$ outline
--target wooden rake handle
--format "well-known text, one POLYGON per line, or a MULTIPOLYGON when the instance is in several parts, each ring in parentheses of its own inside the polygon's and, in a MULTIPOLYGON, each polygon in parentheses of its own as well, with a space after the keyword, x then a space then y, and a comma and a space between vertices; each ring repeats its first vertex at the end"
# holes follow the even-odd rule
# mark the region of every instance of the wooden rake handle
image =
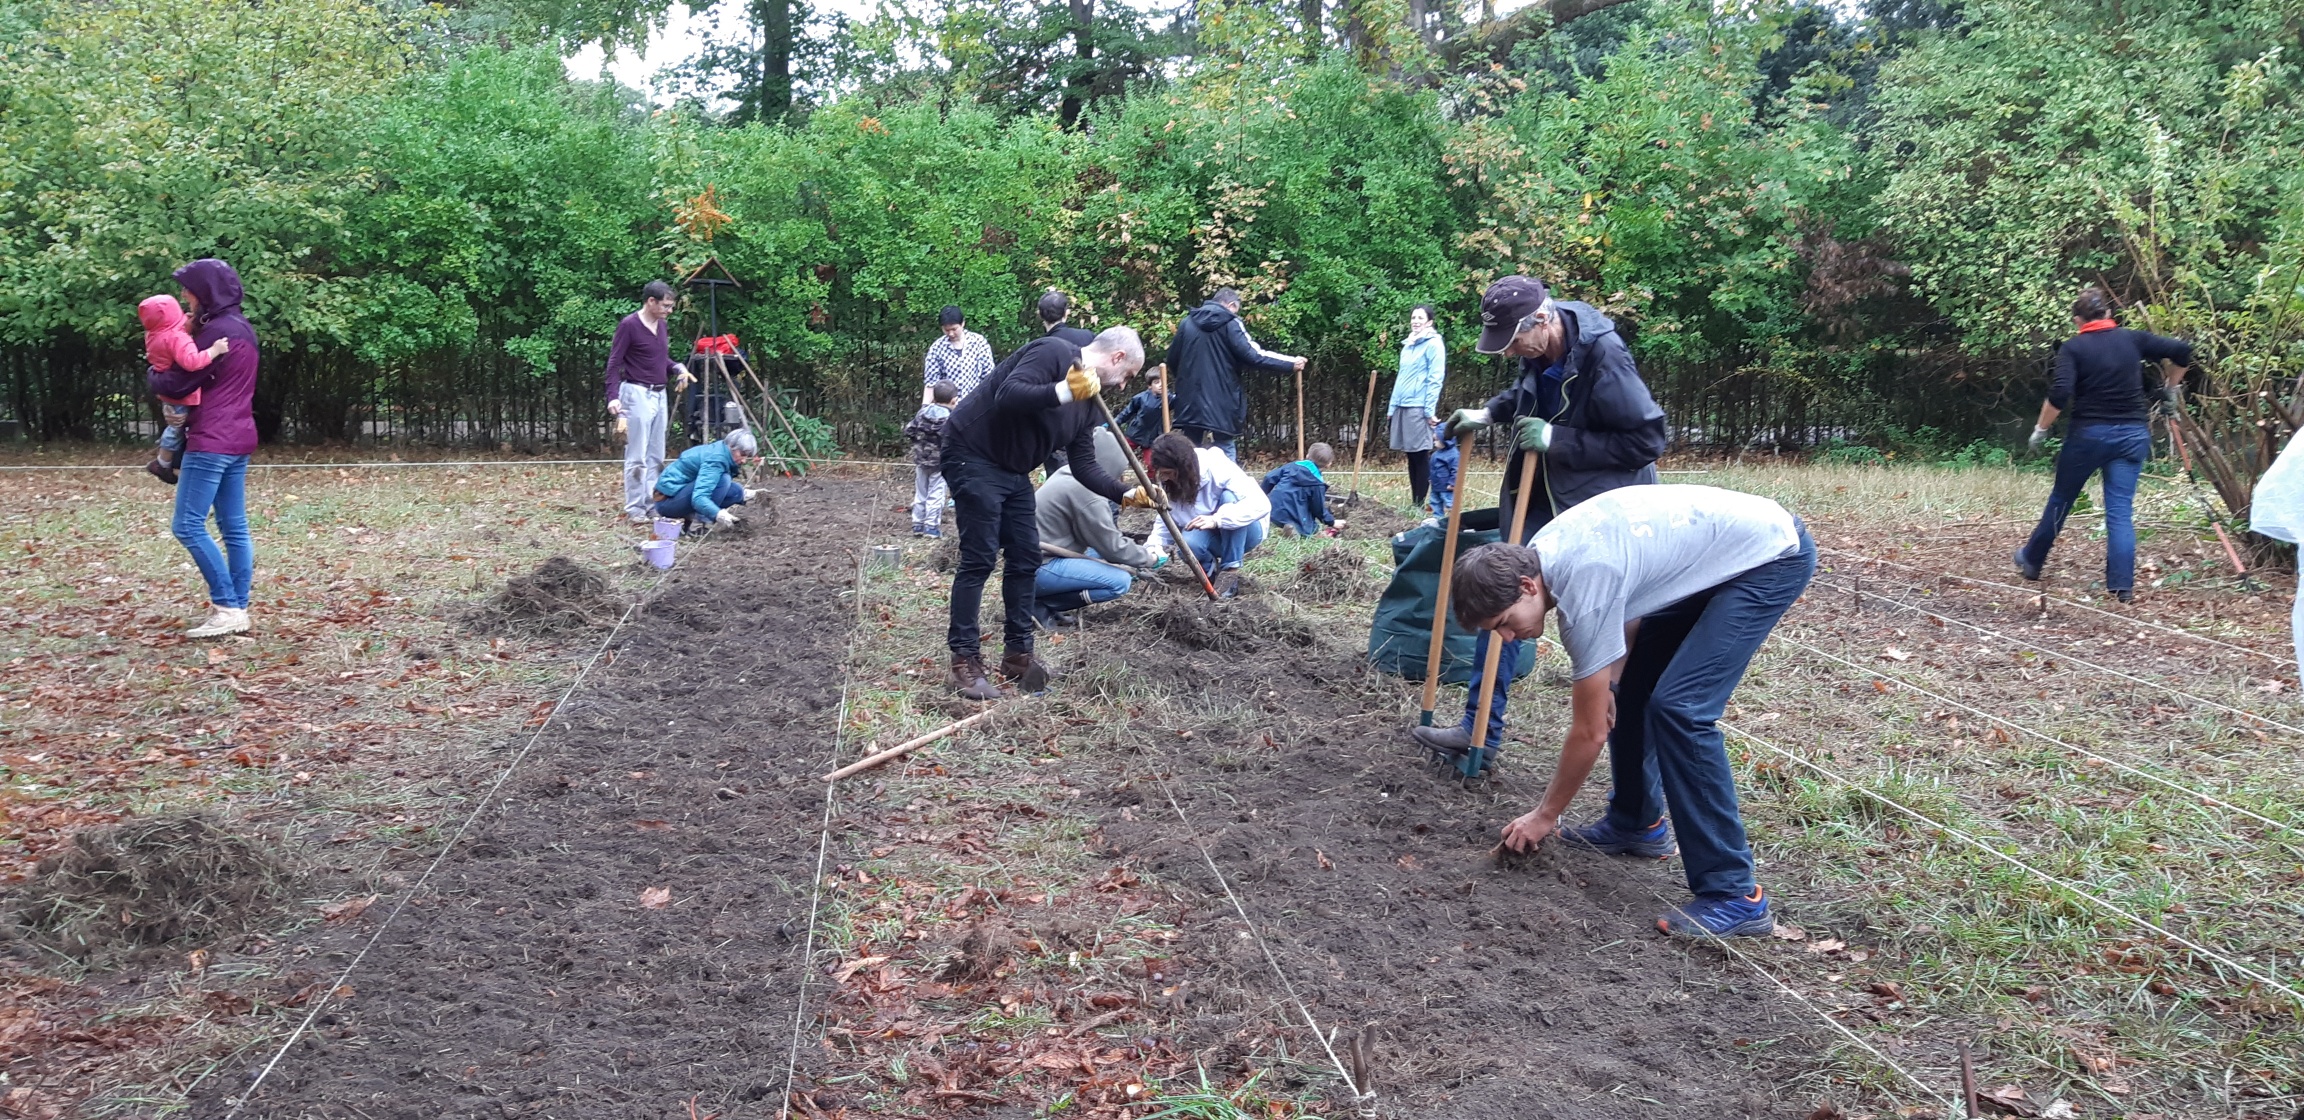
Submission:
POLYGON ((1218 596, 1211 580, 1184 536, 1165 500, 1163 493, 1154 487, 1132 445, 1120 428, 1110 407, 1098 393, 1094 398, 1109 428, 1122 448, 1128 467, 1147 496, 1156 503, 1156 508, 1180 554, 1202 586, 1209 599, 1215 600, 1218 596))

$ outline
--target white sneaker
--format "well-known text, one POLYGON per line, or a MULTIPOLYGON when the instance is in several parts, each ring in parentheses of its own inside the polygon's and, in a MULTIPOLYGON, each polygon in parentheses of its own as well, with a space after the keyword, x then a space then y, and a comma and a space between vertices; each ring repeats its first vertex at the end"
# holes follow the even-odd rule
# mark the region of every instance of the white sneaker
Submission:
POLYGON ((204 623, 187 631, 187 638, 209 638, 247 632, 250 628, 249 612, 244 608, 212 607, 212 613, 204 623))

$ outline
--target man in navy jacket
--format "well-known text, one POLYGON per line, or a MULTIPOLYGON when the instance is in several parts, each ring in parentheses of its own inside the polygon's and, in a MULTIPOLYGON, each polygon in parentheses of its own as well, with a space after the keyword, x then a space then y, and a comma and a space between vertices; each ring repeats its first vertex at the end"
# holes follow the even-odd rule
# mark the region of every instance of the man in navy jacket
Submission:
POLYGON ((1206 303, 1186 315, 1168 349, 1167 364, 1173 387, 1173 428, 1202 445, 1214 444, 1237 463, 1236 439, 1245 427, 1246 402, 1240 372, 1243 368, 1275 373, 1291 373, 1302 369, 1306 359, 1262 351, 1249 337, 1239 317, 1241 296, 1229 287, 1215 292, 1206 303))

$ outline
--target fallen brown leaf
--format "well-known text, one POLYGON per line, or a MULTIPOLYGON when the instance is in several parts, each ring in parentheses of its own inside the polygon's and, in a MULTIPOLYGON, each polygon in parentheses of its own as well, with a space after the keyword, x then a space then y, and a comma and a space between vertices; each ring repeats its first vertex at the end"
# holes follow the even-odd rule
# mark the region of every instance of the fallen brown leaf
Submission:
POLYGON ((640 831, 671 831, 674 827, 669 823, 663 820, 645 819, 639 819, 632 822, 635 828, 640 831))
POLYGON ((2008 1085, 1979 1092, 1978 1101, 1984 1107, 2000 1114, 2020 1117, 2035 1118, 2041 1116, 2041 1110, 2030 1101, 2022 1088, 2014 1085, 2008 1085))
POLYGON ((380 896, 371 895, 366 897, 350 899, 320 907, 319 912, 323 919, 330 924, 339 924, 357 919, 366 909, 379 900, 380 896))
POLYGON ((1902 662, 1910 660, 1910 655, 1892 646, 1883 648, 1881 657, 1898 662, 1902 662))
POLYGON ((1322 851, 1316 848, 1315 853, 1318 867, 1324 871, 1330 871, 1334 869, 1333 861, 1322 851))
POLYGON ((1787 941, 1796 942, 1806 940, 1808 935, 1805 930, 1797 926, 1782 922, 1778 922, 1771 933, 1775 938, 1787 941))
POLYGON ((671 893, 668 887, 649 887, 642 890, 639 895, 639 905, 646 909, 661 909, 667 907, 671 900, 671 893))
POLYGON ((843 964, 833 971, 832 977, 835 982, 844 982, 862 969, 885 963, 889 958, 884 955, 863 957, 843 964))
POLYGON ((1806 946, 1805 951, 1811 954, 1820 955, 1831 953, 1845 948, 1845 942, 1839 939, 1823 938, 1812 942, 1806 946))
POLYGON ((1846 1114, 1835 1105, 1829 1102, 1822 1102, 1808 1115, 1807 1120, 1845 1120, 1846 1114))

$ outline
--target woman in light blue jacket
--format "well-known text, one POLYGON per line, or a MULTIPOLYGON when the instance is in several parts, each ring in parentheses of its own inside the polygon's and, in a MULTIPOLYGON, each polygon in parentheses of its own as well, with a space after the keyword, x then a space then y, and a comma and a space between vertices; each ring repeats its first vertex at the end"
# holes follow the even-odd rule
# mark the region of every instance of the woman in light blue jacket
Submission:
POLYGON ((1410 332, 1402 345, 1398 374, 1390 400, 1390 448, 1405 453, 1414 503, 1421 508, 1429 490, 1430 460, 1435 447, 1433 412, 1437 407, 1446 376, 1445 346, 1434 327, 1431 305, 1419 305, 1410 312, 1410 332))

